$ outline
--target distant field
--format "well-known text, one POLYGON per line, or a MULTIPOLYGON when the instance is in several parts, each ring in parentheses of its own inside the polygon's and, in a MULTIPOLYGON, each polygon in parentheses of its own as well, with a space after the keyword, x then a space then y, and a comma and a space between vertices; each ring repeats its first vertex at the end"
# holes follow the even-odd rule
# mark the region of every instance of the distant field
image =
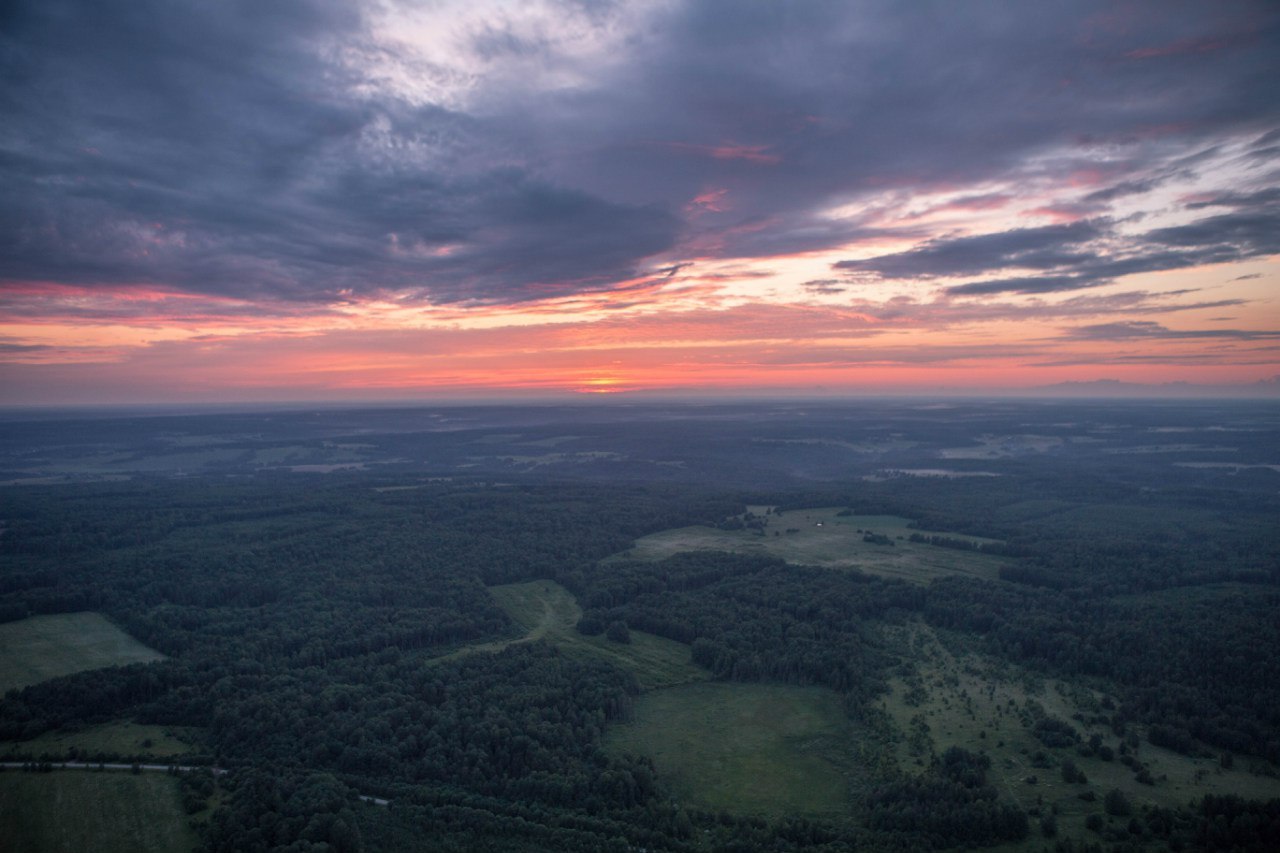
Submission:
POLYGON ((0 741, 0 754, 36 757, 47 754, 68 758, 74 748, 79 756, 88 757, 100 753, 119 755, 136 755, 159 759, 172 758, 193 752, 193 743, 201 734, 201 729, 137 724, 129 721, 117 721, 74 732, 47 732, 31 740, 15 742, 0 741))
POLYGON ((849 777, 853 767, 851 727, 834 692, 824 689, 751 684, 703 683, 656 691, 643 696, 636 706, 633 722, 609 728, 605 746, 613 752, 639 754, 650 757, 679 800, 694 802, 706 808, 765 815, 835 813, 848 810, 849 777))
POLYGON ((543 639, 561 648, 566 654, 607 660, 634 672, 642 688, 651 689, 706 679, 710 674, 692 662, 690 648, 686 645, 639 631, 630 631, 630 644, 615 643, 600 636, 587 638, 574 628, 581 616, 581 610, 572 594, 554 582, 544 581, 490 587, 490 592, 496 601, 527 634, 518 640, 469 647, 458 654, 480 651, 496 651, 514 642, 528 642, 543 639))
MULTIPOLYGON (((895 749, 902 768, 918 770, 929 764, 931 754, 956 746, 989 754, 992 764, 987 777, 1000 793, 1030 811, 1040 803, 1058 810, 1059 836, 1098 840, 1083 824, 1090 813, 1103 813, 1102 798, 1112 787, 1121 790, 1135 806, 1146 804, 1174 808, 1207 794, 1230 794, 1259 799, 1280 798, 1280 778, 1255 775, 1246 769, 1250 759, 1238 759, 1233 770, 1220 769, 1216 757, 1192 758, 1149 744, 1144 727, 1130 726, 1139 736, 1136 758, 1148 768, 1155 784, 1142 784, 1120 760, 1120 741, 1108 725, 1084 723, 1072 716, 1092 717, 1109 713, 1101 705, 1103 694, 1068 682, 1031 676, 1019 669, 975 654, 957 655, 945 648, 931 629, 918 623, 891 630, 894 640, 917 661, 916 676, 891 678, 892 694, 880 701, 901 736, 895 749), (1036 708, 1073 726, 1083 739, 1097 733, 1117 754, 1111 761, 1079 755, 1074 747, 1048 748, 1034 737, 1029 726, 1036 708), (1087 783, 1067 783, 1062 779, 1061 762, 1069 758, 1087 776, 1087 783), (1094 802, 1081 800, 1080 793, 1093 792, 1094 802), (1037 752, 1045 758, 1036 767, 1037 752)), ((1026 849, 1040 849, 1043 841, 1034 830, 1026 849)))
POLYGON ((98 853, 190 853, 199 843, 180 805, 177 780, 163 773, 102 772, 69 770, 38 774, 13 771, 0 772, 0 849, 17 853, 78 853, 83 850, 98 853))
POLYGON ((754 530, 729 531, 700 526, 666 530, 638 539, 632 549, 617 556, 624 558, 658 560, 683 551, 716 550, 776 556, 793 563, 839 568, 856 568, 869 573, 923 583, 944 575, 967 575, 994 580, 1005 560, 980 553, 909 542, 910 534, 941 535, 981 543, 994 541, 957 534, 909 528, 910 519, 893 516, 839 516, 840 507, 816 508, 764 515, 764 506, 752 509, 767 522, 762 534, 754 530), (868 531, 888 537, 894 544, 875 544, 863 540, 868 531))
POLYGON ((0 625, 0 693, 71 673, 110 666, 159 660, 164 656, 133 639, 100 614, 91 612, 37 616, 0 625))

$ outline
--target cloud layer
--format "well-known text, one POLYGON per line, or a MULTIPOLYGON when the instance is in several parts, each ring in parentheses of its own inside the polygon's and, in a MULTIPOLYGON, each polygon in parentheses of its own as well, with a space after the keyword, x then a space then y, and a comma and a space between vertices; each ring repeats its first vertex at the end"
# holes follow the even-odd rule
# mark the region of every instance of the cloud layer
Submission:
POLYGON ((811 303, 862 314, 883 325, 904 310, 934 331, 1026 311, 1067 323, 1065 341, 1265 340, 1255 328, 1224 337, 1193 312, 1251 304, 1275 273, 1251 266, 1166 293, 1126 278, 1266 261, 1280 253, 1280 6, 1263 0, 965 4, 884 0, 744 4, 733 0, 679 0, 649 4, 540 0, 522 4, 231 0, 17 0, 0 10, 0 361, 30 359, 44 345, 66 354, 75 342, 43 340, 31 328, 93 324, 169 330, 169 339, 235 326, 245 333, 355 327, 361 312, 424 311, 417 322, 480 322, 497 310, 515 327, 550 313, 717 310, 768 302, 806 334, 791 307, 811 303), (1096 292, 1095 304, 1141 290, 1134 303, 1190 312, 1198 326, 1155 327, 1139 315, 1079 314, 1077 298, 1096 292))

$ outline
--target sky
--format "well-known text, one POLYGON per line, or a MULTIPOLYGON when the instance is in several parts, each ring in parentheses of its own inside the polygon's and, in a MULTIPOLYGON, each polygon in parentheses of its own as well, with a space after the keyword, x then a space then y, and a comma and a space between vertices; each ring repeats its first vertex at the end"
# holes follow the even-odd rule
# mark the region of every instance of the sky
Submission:
POLYGON ((1280 4, 1267 0, 1125 2, 718 0, 687 2, 304 0, 10 0, 0 11, 0 405, 337 400, 776 395, 1039 393, 1046 389, 1155 389, 1277 396, 1280 383, 1280 4))

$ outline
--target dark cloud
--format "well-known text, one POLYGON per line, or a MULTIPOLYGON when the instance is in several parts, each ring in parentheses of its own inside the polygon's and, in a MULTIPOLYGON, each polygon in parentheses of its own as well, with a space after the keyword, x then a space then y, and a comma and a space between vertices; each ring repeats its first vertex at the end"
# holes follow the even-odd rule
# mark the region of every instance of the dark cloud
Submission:
POLYGON ((1120 181, 1102 189, 1091 192, 1085 195, 1082 200, 1087 203, 1108 202, 1129 196, 1145 193, 1154 189, 1164 182, 1165 177, 1149 177, 1147 178, 1120 181))
MULTIPOLYGON (((527 32, 495 12, 468 32, 469 58, 414 54, 408 46, 377 41, 371 19, 383 6, 332 1, 24 0, 3 5, 0 38, 0 281, 33 280, 95 285, 155 284, 203 294, 320 303, 383 292, 438 302, 501 303, 603 289, 640 276, 661 275, 683 257, 756 257, 812 251, 887 235, 868 221, 831 219, 827 208, 885 190, 969 186, 1027 176, 1060 180, 1089 167, 1093 151, 1108 150, 1108 170, 1076 211, 1157 189, 1230 137, 1252 136, 1254 156, 1275 147, 1280 116, 1273 80, 1280 10, 1268 3, 1136 3, 1122 12, 1103 0, 1067 5, 838 2, 759 4, 705 0, 642 9, 631 4, 567 2, 587 38, 614 38, 607 62, 565 49, 554 28, 527 32), (415 95, 393 88, 375 59, 445 84, 464 80, 466 98, 415 95), (715 207, 690 208, 693 198, 719 191, 715 207)), ((992 277, 955 287, 956 295, 1047 292, 1093 286, 1125 273, 1258 256, 1275 249, 1273 200, 1228 191, 1216 202, 1231 209, 1197 223, 1155 230, 1136 242, 1121 238, 1107 219, 931 242, 914 251, 841 264, 841 271, 873 277, 992 277)))
POLYGON ((1273 187, 1253 192, 1223 192, 1215 195, 1209 199, 1189 202, 1185 205, 1187 209, 1197 210, 1210 207, 1225 207, 1252 208, 1260 206, 1269 206, 1280 202, 1280 187, 1273 187))
POLYGON ((1105 229, 1101 223, 1085 221, 1066 225, 1019 229, 980 236, 933 240, 916 249, 862 260, 839 261, 832 266, 839 270, 854 273, 867 273, 880 278, 926 278, 975 274, 1007 268, 1053 269, 1088 260, 1092 256, 1079 249, 1082 245, 1103 236, 1105 229))
POLYGON ((846 283, 839 279, 815 279, 804 282, 801 286, 808 292, 820 295, 831 295, 843 293, 847 288, 843 285, 846 283))
MULTIPOLYGON (((1219 10, 1137 4, 1120 23, 1111 5, 1038 8, 998 3, 977 10, 944 4, 814 3, 777 5, 706 2, 679 6, 662 23, 663 39, 645 41, 632 63, 619 66, 608 95, 620 103, 579 130, 590 153, 565 165, 594 186, 674 201, 702 182, 730 189, 739 213, 768 213, 776 228, 792 232, 791 251, 840 244, 811 227, 822 223, 809 215, 823 203, 890 186, 952 186, 1026 171, 1097 167, 1087 156, 1032 166, 1027 158, 1079 142, 1110 148, 1108 165, 1126 164, 1113 175, 1113 183, 1151 181, 1152 164, 1173 160, 1216 134, 1275 124, 1277 102, 1266 79, 1268 37, 1274 42, 1276 16, 1260 5, 1242 4, 1219 10), (728 141, 764 147, 780 159, 769 170, 734 161, 672 163, 658 148, 618 142, 635 138, 675 140, 712 146, 728 141), (1250 32, 1252 39, 1227 39, 1220 50, 1195 53, 1180 62, 1130 59, 1134 50, 1250 32)), ((775 231, 734 232, 728 250, 746 254, 775 231)))
POLYGON ((361 19, 343 3, 76 3, 55 1, 17 8, 4 36, 3 97, 8 128, 0 138, 0 278, 90 284, 161 284, 193 291, 256 298, 330 301, 345 293, 409 291, 434 301, 505 302, 593 289, 636 275, 643 258, 672 246, 680 227, 675 215, 656 206, 613 201, 542 179, 504 155, 509 143, 501 129, 444 108, 362 100, 351 93, 359 78, 326 58, 327 42, 364 39, 361 19))
POLYGON ((1103 283, 1103 281, 1091 280, 1072 275, 1049 275, 1043 276, 1020 277, 974 282, 947 288, 947 294, 959 296, 971 296, 1004 293, 1035 294, 1077 290, 1103 283))
POLYGON ((1036 272, 968 282, 945 289, 953 296, 978 296, 1005 293, 1030 294, 1069 291, 1109 284, 1122 276, 1258 258, 1280 253, 1280 188, 1248 193, 1222 193, 1207 201, 1193 203, 1202 207, 1231 207, 1236 209, 1184 225, 1156 228, 1137 235, 1120 230, 1116 223, 1103 219, 1087 220, 1067 225, 1013 230, 978 236, 932 240, 913 250, 862 259, 836 262, 833 266, 841 271, 873 278, 926 280, 1030 270, 1036 272))
POLYGON ((1280 331, 1258 331, 1231 329, 1211 329, 1173 330, 1153 321, 1125 321, 1109 323, 1088 325, 1071 330, 1069 336, 1076 339, 1118 341, 1162 339, 1167 340, 1191 340, 1224 339, 1247 341, 1280 339, 1280 331))

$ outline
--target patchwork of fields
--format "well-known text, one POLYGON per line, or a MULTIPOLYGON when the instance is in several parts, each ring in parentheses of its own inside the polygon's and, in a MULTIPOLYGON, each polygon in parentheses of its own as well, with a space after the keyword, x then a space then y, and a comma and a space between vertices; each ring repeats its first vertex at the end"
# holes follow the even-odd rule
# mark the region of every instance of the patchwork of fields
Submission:
MULTIPOLYGON (((517 638, 468 646, 435 661, 501 650, 514 644, 545 641, 571 657, 604 661, 632 672, 643 690, 631 720, 608 728, 606 750, 643 755, 651 759, 674 799, 708 809, 763 816, 848 814, 857 809, 863 789, 896 767, 908 773, 924 772, 947 747, 958 746, 990 756, 989 782, 1034 818, 1052 816, 1059 837, 1092 839, 1085 819, 1102 814, 1105 794, 1119 790, 1132 805, 1177 808, 1204 794, 1232 794, 1253 799, 1280 798, 1280 779, 1221 764, 1217 756, 1190 757, 1151 745, 1138 725, 1119 735, 1105 722, 1113 701, 1099 687, 1042 678, 961 648, 918 621, 884 627, 885 649, 902 661, 879 703, 892 743, 873 742, 847 717, 837 694, 825 688, 709 681, 711 673, 691 661, 690 646, 632 629, 628 643, 576 631, 582 611, 572 593, 550 580, 492 586, 488 592, 523 633, 517 638), (1037 720, 1060 720, 1074 732, 1072 742, 1051 747, 1036 737, 1037 720), (1092 738, 1109 756, 1079 749, 1092 738)), ((691 549, 774 555, 792 563, 859 570, 922 584, 949 574, 996 579, 1005 559, 970 550, 909 541, 917 533, 984 545, 995 540, 918 530, 905 517, 854 515, 838 506, 788 511, 751 506, 742 530, 688 527, 648 535, 616 558, 657 560, 691 549)), ((190 850, 196 842, 172 779, 156 774, 133 775, 67 771, 47 774, 0 773, 0 850, 190 850)), ((0 692, 88 669, 164 659, 95 612, 33 617, 0 626, 0 692)), ((119 721, 79 731, 48 733, 28 742, 0 744, 0 751, 26 756, 108 753, 171 758, 190 752, 202 733, 119 721)), ((1201 587, 1194 593, 1205 597, 1235 588, 1201 587)))

